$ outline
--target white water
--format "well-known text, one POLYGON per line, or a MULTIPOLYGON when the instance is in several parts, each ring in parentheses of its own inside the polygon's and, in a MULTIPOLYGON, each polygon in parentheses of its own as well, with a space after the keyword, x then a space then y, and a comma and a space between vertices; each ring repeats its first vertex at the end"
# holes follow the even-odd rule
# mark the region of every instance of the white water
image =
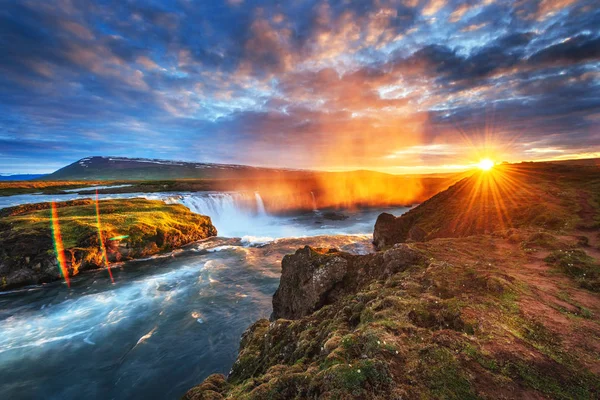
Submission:
POLYGON ((263 201, 259 193, 257 192, 255 192, 255 196, 257 207, 257 213, 259 216, 263 216, 263 217, 267 215, 263 201))
MULTIPOLYGON (((342 221, 332 221, 324 219, 318 209, 314 193, 311 193, 314 203, 315 210, 293 216, 277 216, 268 214, 259 192, 252 193, 244 192, 193 192, 191 193, 144 193, 100 194, 100 199, 126 198, 139 197, 154 200, 161 200, 171 204, 183 204, 193 212, 211 217, 212 222, 221 237, 238 237, 248 244, 258 244, 288 237, 307 237, 325 235, 371 234, 377 216, 383 211, 398 215, 406 212, 408 208, 368 209, 344 213, 350 218, 342 221)), ((75 193, 58 195, 38 195, 32 194, 0 197, 0 208, 12 206, 20 204, 90 198, 90 195, 79 195, 75 193)))
MULTIPOLYGON (((194 212, 203 215, 210 216, 213 224, 217 228, 219 236, 228 237, 263 236, 267 233, 275 233, 270 229, 264 229, 274 225, 275 219, 267 214, 260 194, 258 192, 253 196, 243 193, 215 193, 203 194, 199 193, 187 194, 167 199, 167 202, 177 202, 184 205, 194 212)), ((278 237, 284 236, 276 235, 278 237)))
MULTIPOLYGON (((377 215, 383 211, 399 215, 407 208, 361 210, 343 213, 349 218, 339 221, 326 220, 318 210, 293 216, 269 215, 259 193, 199 193, 172 193, 100 195, 102 199, 140 197, 182 204, 194 212, 210 216, 221 237, 236 237, 242 239, 212 238, 198 243, 186 251, 125 265, 114 269, 115 284, 111 284, 105 270, 74 277, 70 290, 60 283, 0 295, 0 399, 42 398, 47 399, 79 399, 180 398, 186 390, 213 372, 227 373, 235 359, 241 333, 256 319, 270 316, 272 295, 278 284, 282 257, 305 245, 336 247, 348 251, 370 251, 370 237, 377 215)), ((25 195, 0 198, 0 207, 53 200, 60 201, 89 197, 71 193, 64 195, 25 195)))
POLYGON ((310 194, 311 194, 312 202, 313 211, 318 211, 316 199, 314 192, 311 191, 310 194))

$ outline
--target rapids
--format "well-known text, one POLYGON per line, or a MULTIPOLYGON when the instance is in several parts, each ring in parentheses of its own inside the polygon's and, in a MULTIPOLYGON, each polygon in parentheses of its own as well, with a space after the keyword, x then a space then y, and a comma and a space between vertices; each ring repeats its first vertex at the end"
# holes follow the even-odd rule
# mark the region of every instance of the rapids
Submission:
MULTIPOLYGON (((219 232, 219 237, 206 240, 170 254, 112 267, 116 282, 112 285, 105 270, 74 276, 70 290, 61 282, 0 293, 0 399, 147 399, 151 398, 176 399, 211 373, 227 373, 236 358, 240 336, 249 325, 259 318, 268 318, 271 312, 271 298, 278 285, 281 257, 307 244, 323 247, 335 247, 355 253, 371 252, 371 232, 377 215, 384 210, 361 210, 344 213, 348 219, 329 221, 320 210, 291 216, 274 216, 267 213, 259 193, 175 193, 106 195, 101 198, 143 197, 183 204, 195 212, 209 215, 219 232)), ((54 196, 30 195, 0 198, 0 207, 31 202, 80 198, 76 193, 54 196)), ((386 210, 399 215, 407 209, 386 210)))

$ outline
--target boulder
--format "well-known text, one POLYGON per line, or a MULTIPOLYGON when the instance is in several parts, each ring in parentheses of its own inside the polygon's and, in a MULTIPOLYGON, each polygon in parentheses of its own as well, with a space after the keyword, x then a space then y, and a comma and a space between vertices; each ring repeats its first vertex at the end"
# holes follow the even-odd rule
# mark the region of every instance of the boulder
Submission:
POLYGON ((281 318, 290 319, 297 319, 310 314, 324 306, 333 303, 344 296, 351 293, 375 279, 384 279, 412 265, 418 264, 425 258, 420 252, 405 244, 400 244, 384 252, 365 255, 354 255, 332 249, 315 249, 308 246, 298 250, 292 255, 285 256, 282 262, 282 274, 279 287, 273 296, 273 309, 272 320, 281 318))
POLYGON ((377 218, 373 234, 373 243, 378 250, 406 240, 408 229, 403 229, 397 222, 398 219, 393 215, 388 213, 382 213, 377 218))
POLYGON ((325 303, 328 295, 345 277, 348 267, 348 260, 335 250, 314 249, 307 246, 293 254, 285 256, 282 262, 282 274, 279 287, 274 295, 273 302, 273 319, 282 318, 295 319, 311 313, 325 303))

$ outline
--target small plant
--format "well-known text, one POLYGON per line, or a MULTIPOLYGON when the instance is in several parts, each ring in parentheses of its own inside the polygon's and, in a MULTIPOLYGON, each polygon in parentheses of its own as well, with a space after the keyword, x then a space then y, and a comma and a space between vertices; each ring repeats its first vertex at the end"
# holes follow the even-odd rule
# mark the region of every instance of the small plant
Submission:
POLYGON ((553 252, 545 258, 546 262, 559 268, 564 272, 575 279, 581 286, 587 289, 595 291, 600 291, 600 266, 596 264, 594 259, 582 250, 576 249, 574 250, 557 250, 553 252))

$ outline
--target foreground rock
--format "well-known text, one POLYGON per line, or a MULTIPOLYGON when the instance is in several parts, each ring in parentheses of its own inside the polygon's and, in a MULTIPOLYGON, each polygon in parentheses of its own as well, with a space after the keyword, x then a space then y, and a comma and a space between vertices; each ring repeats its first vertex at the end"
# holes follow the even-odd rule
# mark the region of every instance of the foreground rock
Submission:
POLYGON ((402 270, 411 265, 415 265, 423 259, 422 254, 405 245, 401 245, 396 248, 380 253, 364 256, 358 256, 336 251, 335 249, 314 249, 307 246, 284 258, 282 262, 282 272, 281 283, 273 298, 273 319, 297 319, 307 315, 327 304, 331 304, 349 294, 355 293, 359 288, 376 279, 384 279, 402 270))
MULTIPOLYGON (((108 263, 130 260, 172 250, 193 242, 213 236, 217 233, 209 218, 192 213, 182 205, 168 205, 163 202, 140 199, 108 200, 99 202, 102 237, 108 263)), ((39 203, 0 210, 0 289, 7 289, 25 285, 43 283, 62 279, 54 249, 50 203, 39 203)), ((77 200, 68 202, 57 203, 61 234, 64 245, 67 267, 70 277, 83 271, 106 267, 99 240, 95 208, 93 200, 77 200)))

